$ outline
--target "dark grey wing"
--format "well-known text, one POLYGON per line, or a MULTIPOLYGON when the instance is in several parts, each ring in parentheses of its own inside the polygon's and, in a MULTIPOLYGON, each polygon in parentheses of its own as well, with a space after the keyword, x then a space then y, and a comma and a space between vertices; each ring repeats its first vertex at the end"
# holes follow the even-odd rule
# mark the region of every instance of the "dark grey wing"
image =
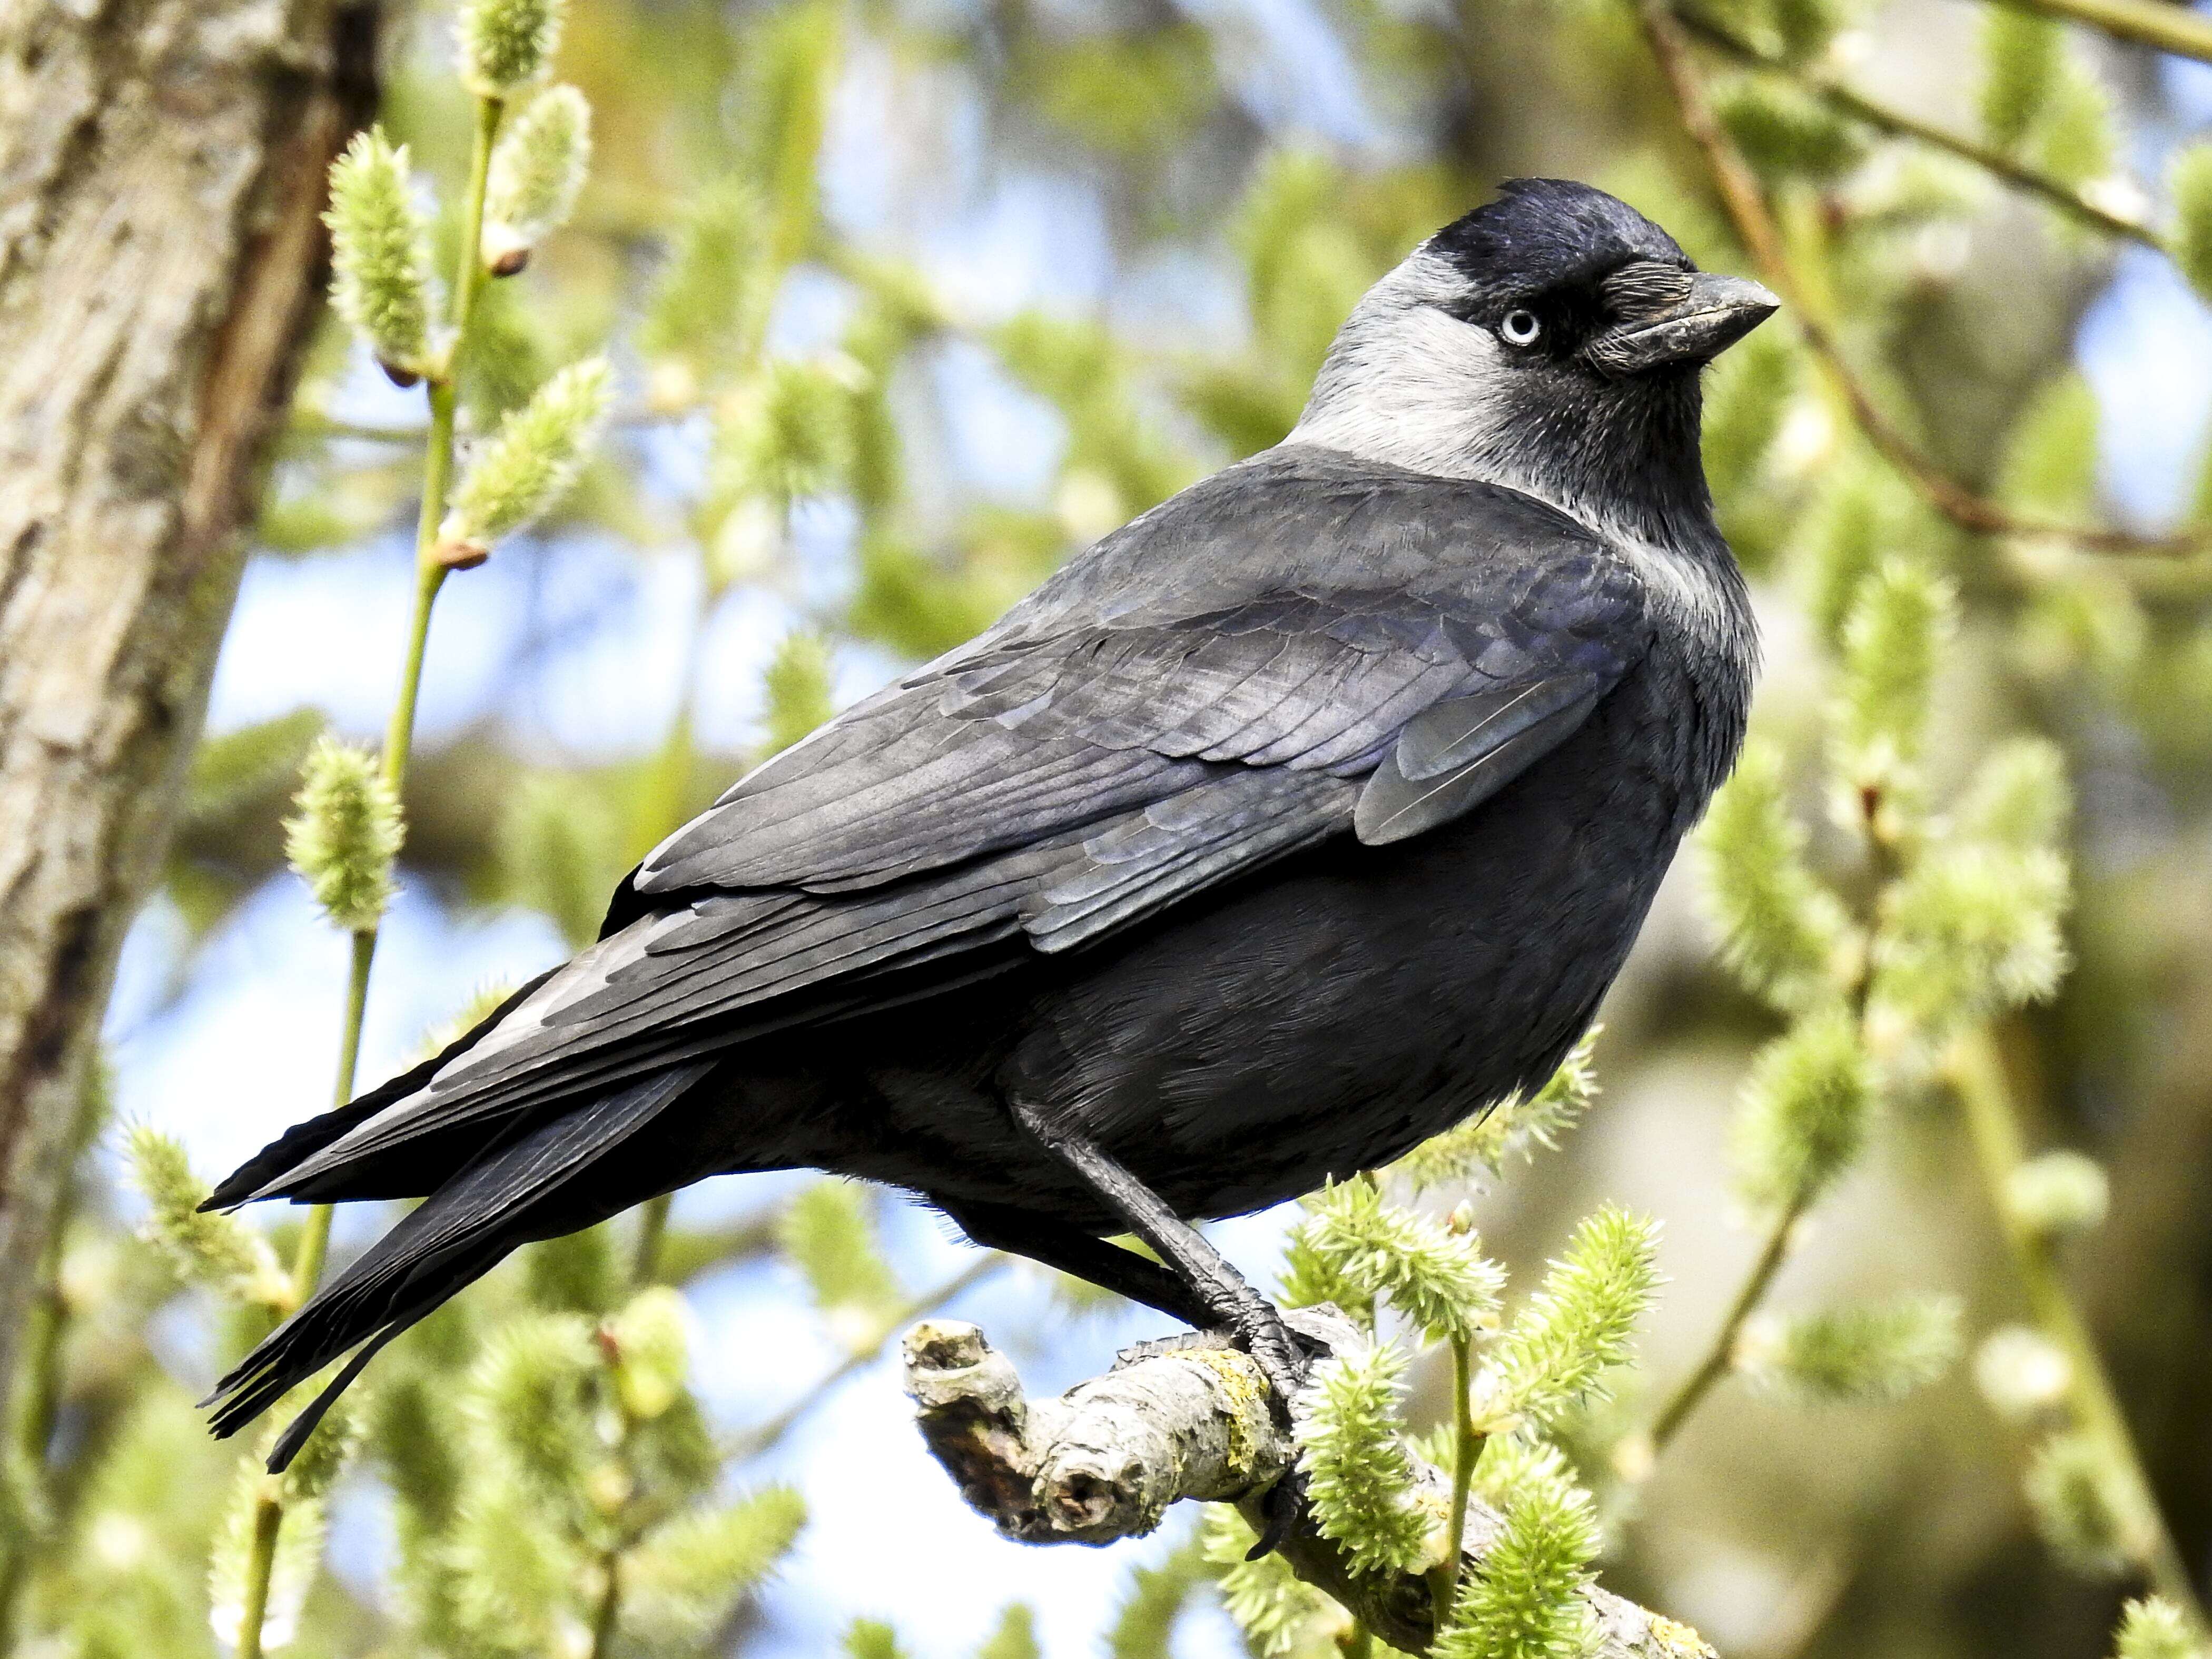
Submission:
POLYGON ((422 1133, 591 1093, 765 1032, 847 1014, 1100 938, 1219 882, 1334 836, 1395 841, 1466 811, 1568 733, 1645 648, 1642 588, 1626 566, 1577 526, 1522 496, 1370 470, 1304 526, 1328 551, 1331 581, 1236 573, 1250 523, 1225 514, 1206 538, 1177 534, 1174 514, 1150 516, 1147 546, 1205 575, 1162 582, 1121 551, 1130 596, 1075 578, 1060 610, 1032 604, 1008 626, 870 700, 750 775, 650 857, 633 881, 647 911, 554 975, 473 1048, 260 1190, 314 1197, 322 1176, 422 1133), (1160 592, 1210 603, 1174 615, 1160 592))

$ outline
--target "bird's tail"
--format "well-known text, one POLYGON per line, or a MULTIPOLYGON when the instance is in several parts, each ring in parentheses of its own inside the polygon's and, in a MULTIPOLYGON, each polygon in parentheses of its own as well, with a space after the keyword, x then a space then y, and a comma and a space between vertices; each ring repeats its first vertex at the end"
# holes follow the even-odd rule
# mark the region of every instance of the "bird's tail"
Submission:
POLYGON ((216 1407, 210 1425, 220 1438, 232 1436, 296 1385, 358 1344, 356 1355, 278 1440, 268 1462, 272 1473, 285 1468, 325 1412, 381 1346, 487 1271, 520 1244, 580 1229, 653 1195, 630 1181, 590 1181, 594 1165, 651 1122, 713 1067, 709 1060, 665 1070, 528 1130, 468 1163, 249 1353, 202 1404, 216 1407))

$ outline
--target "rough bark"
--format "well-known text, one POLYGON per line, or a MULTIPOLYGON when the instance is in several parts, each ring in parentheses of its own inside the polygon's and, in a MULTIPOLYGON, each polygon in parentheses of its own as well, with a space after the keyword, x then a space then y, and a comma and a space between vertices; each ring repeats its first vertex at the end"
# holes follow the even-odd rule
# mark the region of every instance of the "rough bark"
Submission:
MULTIPOLYGON (((1236 1502, 1256 1530, 1264 1529, 1263 1494, 1295 1459, 1295 1444, 1272 1413, 1267 1382, 1247 1356, 1208 1336, 1141 1345, 1123 1353, 1113 1370, 1052 1400, 1027 1400, 1012 1364, 970 1323, 933 1320, 912 1328, 902 1342, 907 1384, 926 1443, 972 1506, 1020 1541, 1101 1544, 1152 1531, 1172 1503, 1185 1498, 1236 1502)), ((1296 1575, 1327 1591, 1384 1641, 1410 1654, 1427 1651, 1433 1635, 1431 1592, 1422 1577, 1355 1573, 1335 1546, 1311 1531, 1294 1528, 1280 1547, 1296 1575)), ((1712 1649, 1687 1627, 1593 1586, 1583 1592, 1601 1639, 1596 1659, 1716 1659, 1712 1649)), ((1472 1499, 1466 1531, 1464 1571, 1476 1572, 1502 1525, 1495 1512, 1472 1499)), ((1305 1334, 1334 1347, 1358 1337, 1349 1323, 1316 1310, 1287 1314, 1305 1334)), ((1448 1511, 1449 1481, 1439 1470, 1416 1464, 1438 1515, 1448 1511)))
POLYGON ((161 860, 238 578, 241 538, 269 437, 288 396, 322 278, 324 173, 373 104, 374 0, 19 0, 0 10, 0 1385, 14 1375, 25 1304, 64 1168, 78 1093, 123 935, 161 860))

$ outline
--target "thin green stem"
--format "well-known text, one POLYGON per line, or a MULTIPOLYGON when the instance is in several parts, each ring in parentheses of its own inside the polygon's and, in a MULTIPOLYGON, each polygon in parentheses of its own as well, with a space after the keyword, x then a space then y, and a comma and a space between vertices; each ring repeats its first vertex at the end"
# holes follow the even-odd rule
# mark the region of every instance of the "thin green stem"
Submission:
POLYGON ((657 1280, 661 1244, 665 1235, 672 1195, 663 1194, 650 1200, 641 1207, 632 1263, 631 1276, 633 1285, 641 1288, 657 1280))
POLYGON ((621 1596, 621 1552, 612 1547, 603 1553, 600 1563, 605 1579, 594 1614, 589 1652, 591 1659, 605 1659, 611 1650, 618 1622, 621 1596))
POLYGON ((2141 1508, 2142 1567, 2156 1591, 2188 1613, 2200 1632, 2212 1631, 2203 1601, 2156 1500, 2140 1454, 2089 1327, 2071 1294, 2049 1241, 2027 1223, 2006 1200, 2011 1176, 2027 1155, 2013 1093, 1994 1039, 1985 1028, 1961 1040, 1950 1056, 1949 1076, 1960 1103, 1979 1170, 2036 1322, 2065 1354, 2069 1363, 2068 1407, 2078 1428, 2104 1442, 2107 1454, 2121 1469, 2141 1508))
MULTIPOLYGON (((501 100, 479 98, 462 230, 448 316, 451 331, 447 359, 427 385, 429 411, 416 538, 415 600, 399 688, 387 726, 381 770, 396 797, 404 784, 411 747, 432 609, 448 570, 437 558, 438 536, 453 468, 457 405, 456 385, 475 300, 482 283, 481 236, 489 167, 504 105, 501 100)), ((241 1617, 238 1659, 259 1659, 262 1623, 283 1511, 281 1499, 271 1493, 260 1499, 247 1566, 247 1596, 241 1617)), ((353 1097, 368 986, 379 936, 375 927, 354 933, 345 1011, 333 1090, 334 1103, 343 1107, 353 1097)), ((316 1206, 307 1216, 295 1257, 291 1279, 295 1304, 312 1296, 325 1264, 332 1217, 331 1206, 316 1206)))
POLYGON ((251 1551, 247 1565, 235 1659, 262 1659, 262 1634, 273 1575, 275 1552, 283 1513, 282 1503, 272 1492, 264 1492, 256 1503, 251 1551))
POLYGON ((1364 1624, 1355 1620, 1351 1629, 1338 1639, 1338 1648, 1346 1659, 1370 1659, 1374 1650, 1374 1639, 1371 1632, 1364 1624))
POLYGON ((1700 1362, 1677 1388, 1655 1419, 1647 1434, 1653 1457, 1665 1448, 1711 1390, 1731 1369, 1742 1328, 1765 1294, 1787 1257, 1792 1234, 1808 1206, 1810 1194, 1801 1191, 1776 1217, 1753 1267, 1736 1294, 1700 1362))
MULTIPOLYGON (((504 100, 481 96, 477 101, 469 177, 463 211, 463 232, 452 294, 449 319, 453 328, 453 349, 457 362, 476 298, 485 278, 481 243, 489 173, 498 131, 505 109, 504 100)), ((452 383, 453 365, 449 365, 447 373, 440 378, 452 383)))
POLYGON ((1462 1574, 1467 1510, 1474 1473, 1488 1439, 1475 1429, 1472 1408, 1473 1363, 1471 1338, 1455 1335, 1449 1340, 1453 1366, 1455 1449, 1451 1503, 1445 1558, 1432 1583, 1436 1630, 1445 1629, 1454 1611, 1462 1574))
POLYGON ((2212 64, 2212 21, 2182 5, 2166 3, 2164 0, 1998 0, 2002 4, 2094 27, 2113 36, 2176 55, 2212 64))

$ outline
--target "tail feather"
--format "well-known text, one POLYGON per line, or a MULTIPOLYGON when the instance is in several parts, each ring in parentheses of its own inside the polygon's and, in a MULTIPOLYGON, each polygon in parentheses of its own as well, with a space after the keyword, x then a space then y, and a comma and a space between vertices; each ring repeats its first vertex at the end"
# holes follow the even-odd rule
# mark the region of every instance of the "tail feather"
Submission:
POLYGON ((578 1192, 574 1186, 601 1159, 652 1121, 711 1069, 713 1061, 697 1061, 653 1074, 582 1109, 568 1112, 484 1153, 442 1185, 247 1355, 202 1404, 216 1407, 210 1425, 218 1437, 231 1437, 296 1385, 358 1344, 367 1344, 279 1442, 269 1464, 273 1472, 285 1467, 319 1418, 380 1346, 493 1267, 521 1243, 584 1227, 651 1194, 642 1191, 578 1192))
POLYGON ((386 1107, 422 1089, 441 1068, 476 1045, 508 1014, 558 969, 549 969, 515 991, 481 1021, 434 1055, 343 1106, 292 1127, 221 1182, 198 1207, 204 1211, 233 1208, 247 1201, 258 1189, 279 1178, 386 1107))

